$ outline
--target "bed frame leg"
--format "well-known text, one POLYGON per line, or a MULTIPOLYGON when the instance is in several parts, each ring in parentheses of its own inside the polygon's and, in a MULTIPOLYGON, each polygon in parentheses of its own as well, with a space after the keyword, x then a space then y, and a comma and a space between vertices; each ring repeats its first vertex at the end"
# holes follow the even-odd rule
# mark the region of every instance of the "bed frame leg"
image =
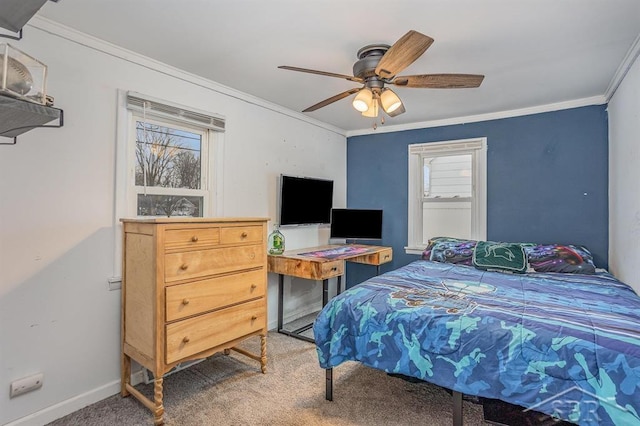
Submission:
POLYGON ((326 368, 326 392, 325 396, 327 401, 333 401, 333 370, 332 368, 328 368, 327 370, 326 368))
POLYGON ((453 400, 453 426, 463 426, 463 414, 462 410, 463 404, 462 393, 454 391, 452 396, 453 400))

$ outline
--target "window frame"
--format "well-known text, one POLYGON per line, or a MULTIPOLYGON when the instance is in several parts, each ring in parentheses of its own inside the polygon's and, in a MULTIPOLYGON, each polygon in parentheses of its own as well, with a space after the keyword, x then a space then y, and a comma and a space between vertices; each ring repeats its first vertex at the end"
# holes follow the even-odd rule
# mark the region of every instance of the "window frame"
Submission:
MULTIPOLYGON (((135 164, 132 160, 131 155, 135 156, 135 143, 131 143, 131 129, 134 118, 132 109, 128 99, 132 96, 172 108, 174 110, 185 111, 187 118, 184 123, 199 125, 189 118, 192 111, 197 119, 210 119, 211 127, 207 128, 206 123, 201 126, 209 132, 209 149, 208 186, 210 193, 208 208, 203 207, 203 215, 209 217, 224 217, 223 193, 224 185, 224 155, 225 135, 224 131, 225 117, 180 105, 122 89, 117 89, 116 129, 115 134, 115 182, 113 194, 114 201, 113 222, 113 266, 114 276, 108 279, 108 290, 114 290, 119 288, 120 278, 122 271, 122 238, 123 232, 121 218, 137 217, 136 201, 134 196, 135 176, 135 164)), ((157 116, 163 120, 172 120, 167 114, 150 112, 149 117, 157 116)))
POLYGON ((154 195, 168 195, 199 196, 203 197, 202 217, 211 216, 210 212, 214 209, 214 198, 211 189, 214 185, 210 177, 213 159, 211 153, 212 139, 215 139, 214 131, 202 128, 195 125, 182 123, 177 120, 173 120, 152 116, 146 116, 138 111, 130 111, 129 132, 129 141, 127 146, 129 150, 127 168, 129 187, 127 203, 129 214, 138 217, 162 217, 160 216, 144 216, 138 215, 137 197, 141 194, 154 195), (144 186, 135 184, 136 163, 137 123, 138 121, 201 135, 200 166, 200 189, 193 189, 174 187, 144 186))
POLYGON ((408 235, 405 250, 406 254, 421 254, 427 246, 422 242, 423 232, 423 215, 422 211, 424 202, 472 202, 471 239, 486 240, 487 194, 487 137, 476 138, 413 144, 408 145, 408 235), (424 185, 423 165, 425 157, 434 157, 459 154, 471 154, 473 167, 472 186, 473 194, 471 198, 426 198, 423 191, 424 185))

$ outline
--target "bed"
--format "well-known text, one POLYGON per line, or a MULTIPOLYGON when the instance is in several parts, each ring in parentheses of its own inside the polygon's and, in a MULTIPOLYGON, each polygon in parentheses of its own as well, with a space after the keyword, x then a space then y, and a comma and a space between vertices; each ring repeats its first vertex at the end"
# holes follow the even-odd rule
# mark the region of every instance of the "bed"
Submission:
POLYGON ((331 399, 331 369, 349 360, 391 373, 418 378, 454 391, 454 395, 464 394, 501 400, 581 425, 640 425, 640 299, 631 288, 604 271, 586 274, 549 272, 507 273, 503 270, 479 269, 476 265, 418 260, 396 270, 372 278, 334 297, 323 309, 314 323, 314 334, 320 366, 327 371, 327 399, 331 399))

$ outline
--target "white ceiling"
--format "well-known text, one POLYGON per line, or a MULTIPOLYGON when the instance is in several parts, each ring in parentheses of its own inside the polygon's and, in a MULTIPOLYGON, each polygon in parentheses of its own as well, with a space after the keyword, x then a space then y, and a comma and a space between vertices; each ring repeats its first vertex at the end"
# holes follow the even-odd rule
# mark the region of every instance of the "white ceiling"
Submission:
MULTIPOLYGON (((388 126, 521 109, 605 95, 618 69, 640 34, 640 0, 628 0, 329 0, 62 0, 58 3, 47 2, 38 15, 160 61, 293 110, 298 111, 358 85, 347 80, 278 69, 277 65, 287 65, 351 75, 357 52, 363 46, 376 43, 392 44, 412 28, 435 39, 433 45, 400 75, 435 73, 469 73, 487 76, 479 89, 426 89, 396 88, 408 111, 395 118, 385 118, 388 126)), ((372 119, 362 117, 351 105, 351 96, 306 115, 346 130, 371 128, 372 119)))

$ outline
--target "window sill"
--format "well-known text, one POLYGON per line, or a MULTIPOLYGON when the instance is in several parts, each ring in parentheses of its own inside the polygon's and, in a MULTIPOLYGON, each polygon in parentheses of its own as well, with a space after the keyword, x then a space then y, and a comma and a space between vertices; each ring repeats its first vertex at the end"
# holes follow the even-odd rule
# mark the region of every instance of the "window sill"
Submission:
POLYGON ((423 252, 425 248, 423 247, 404 247, 405 251, 406 254, 421 255, 423 252))

